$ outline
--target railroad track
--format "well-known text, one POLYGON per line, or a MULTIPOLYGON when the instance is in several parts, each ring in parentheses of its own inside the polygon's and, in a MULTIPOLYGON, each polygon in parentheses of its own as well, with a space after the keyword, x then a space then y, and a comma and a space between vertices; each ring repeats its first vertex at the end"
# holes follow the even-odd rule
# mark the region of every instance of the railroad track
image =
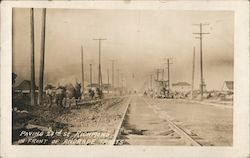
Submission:
POLYGON ((113 138, 110 142, 110 145, 115 145, 120 141, 118 140, 117 140, 119 133, 120 135, 121 130, 120 130, 124 121, 126 115, 129 107, 131 103, 131 98, 129 98, 128 103, 127 101, 126 106, 122 117, 119 124, 118 123, 118 128, 117 128, 113 138))
MULTIPOLYGON (((166 112, 162 111, 157 105, 161 102, 156 101, 141 99, 143 100, 143 104, 137 106, 138 111, 141 111, 140 108, 148 108, 149 114, 138 114, 138 120, 142 120, 137 122, 140 124, 135 125, 137 124, 129 119, 133 114, 131 106, 136 106, 131 103, 126 110, 122 119, 120 125, 117 130, 117 135, 115 135, 115 141, 111 142, 115 145, 156 145, 177 146, 175 145, 182 146, 211 146, 212 144, 198 136, 198 135, 187 129, 181 126, 181 123, 175 120, 173 120, 168 116, 166 112), (145 124, 145 128, 143 130, 143 124, 145 124), (144 103, 145 107, 141 107, 144 103), (158 119, 157 121, 156 115, 158 119), (154 117, 151 116, 155 115, 154 117)), ((136 116, 136 111, 135 114, 136 116)))
MULTIPOLYGON (((154 105, 151 101, 149 104, 149 102, 144 100, 144 102, 149 106, 147 107, 151 108, 157 115, 158 113, 160 118, 166 120, 170 128, 182 138, 187 145, 196 146, 202 146, 202 144, 196 139, 201 139, 198 135, 193 133, 190 131, 179 126, 172 120, 171 119, 166 112, 160 110, 158 106, 154 106, 154 105)), ((158 100, 157 103, 159 103, 158 100)))
MULTIPOLYGON (((101 106, 103 112, 99 114, 101 117, 97 121, 96 128, 97 132, 101 130, 100 126, 100 122, 103 122, 103 117, 107 117, 108 111, 113 108, 118 107, 115 105, 121 104, 123 108, 120 111, 121 116, 113 126, 113 131, 110 137, 102 138, 107 140, 107 143, 101 145, 152 145, 175 146, 198 146, 211 145, 203 139, 191 131, 184 128, 176 120, 172 120, 168 115, 157 106, 160 102, 159 100, 147 100, 137 97, 129 97, 124 103, 121 98, 115 101, 108 100, 108 106, 101 106), (139 122, 134 121, 134 125, 130 123, 134 120, 139 120, 139 122)), ((71 128, 81 129, 81 126, 76 126, 71 128)), ((46 129, 42 129, 42 131, 49 131, 46 129)))

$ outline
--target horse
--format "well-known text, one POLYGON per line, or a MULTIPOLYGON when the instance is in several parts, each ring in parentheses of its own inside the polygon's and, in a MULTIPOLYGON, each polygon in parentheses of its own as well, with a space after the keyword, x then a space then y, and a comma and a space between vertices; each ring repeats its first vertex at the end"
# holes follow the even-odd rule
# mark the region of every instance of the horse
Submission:
POLYGON ((63 107, 63 102, 66 96, 66 88, 62 86, 58 86, 60 87, 56 88, 55 93, 55 98, 57 106, 63 107))
POLYGON ((50 107, 52 103, 52 100, 55 100, 55 103, 60 107, 70 107, 72 102, 72 101, 76 101, 75 102, 77 106, 78 101, 81 100, 82 93, 81 92, 81 84, 76 82, 76 84, 74 87, 71 83, 64 85, 66 86, 58 86, 57 88, 53 88, 53 89, 49 87, 47 88, 46 92, 49 102, 50 106, 49 104, 50 107))

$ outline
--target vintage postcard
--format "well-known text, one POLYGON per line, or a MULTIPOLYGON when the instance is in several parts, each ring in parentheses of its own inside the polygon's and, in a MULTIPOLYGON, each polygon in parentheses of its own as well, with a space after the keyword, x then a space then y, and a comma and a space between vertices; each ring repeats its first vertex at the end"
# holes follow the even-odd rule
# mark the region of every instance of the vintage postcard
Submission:
POLYGON ((222 2, 214 1, 182 1, 134 1, 79 1, 61 2, 55 1, 39 2, 17 1, 6 1, 2 3, 1 34, 1 149, 4 157, 140 157, 249 157, 249 151, 249 36, 249 3, 245 1, 226 1, 222 2))

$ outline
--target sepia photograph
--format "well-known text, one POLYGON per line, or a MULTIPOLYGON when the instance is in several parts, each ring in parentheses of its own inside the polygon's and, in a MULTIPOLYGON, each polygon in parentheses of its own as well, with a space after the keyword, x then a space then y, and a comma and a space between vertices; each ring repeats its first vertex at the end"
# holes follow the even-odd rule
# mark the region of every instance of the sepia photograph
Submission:
POLYGON ((20 145, 146 145, 173 146, 233 146, 233 115, 234 83, 233 79, 234 47, 234 13, 229 11, 186 11, 94 10, 30 8, 13 8, 13 46, 12 79, 13 86, 12 103, 12 143, 20 145))
POLYGON ((249 7, 249 3, 239 2, 214 2, 140 1, 72 1, 62 2, 52 1, 42 2, 6 1, 1 4, 1 108, 1 156, 6 157, 142 157, 149 158, 171 157, 206 158, 211 157, 244 158, 249 156, 249 49, 249 7))

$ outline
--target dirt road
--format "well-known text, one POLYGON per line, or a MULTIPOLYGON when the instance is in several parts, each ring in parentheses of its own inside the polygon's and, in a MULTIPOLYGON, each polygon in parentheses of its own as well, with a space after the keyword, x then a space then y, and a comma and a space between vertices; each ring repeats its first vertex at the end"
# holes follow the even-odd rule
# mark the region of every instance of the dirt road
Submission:
POLYGON ((168 123, 166 120, 170 120, 189 133, 195 134, 195 136, 202 145, 228 146, 232 144, 232 138, 233 134, 232 130, 233 126, 232 125, 232 109, 225 109, 212 106, 199 104, 195 103, 189 103, 185 101, 178 100, 158 99, 154 99, 142 97, 136 97, 133 98, 124 122, 122 131, 119 139, 124 140, 124 145, 128 144, 133 145, 187 145, 183 139, 170 128, 168 123))

